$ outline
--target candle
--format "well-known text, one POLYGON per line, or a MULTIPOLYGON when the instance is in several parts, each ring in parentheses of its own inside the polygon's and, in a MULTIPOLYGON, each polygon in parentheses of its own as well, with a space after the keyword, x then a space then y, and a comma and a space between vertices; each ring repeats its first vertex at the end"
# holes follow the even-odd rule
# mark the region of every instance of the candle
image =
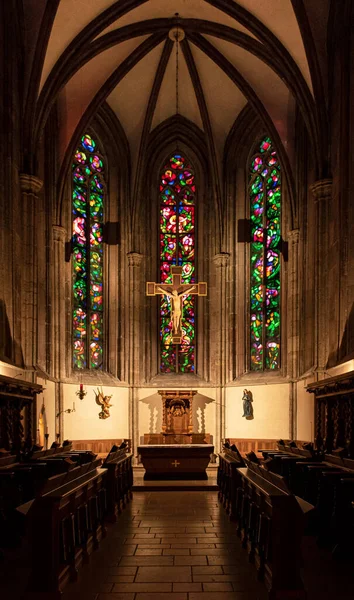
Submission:
POLYGON ((80 383, 80 392, 84 391, 83 390, 83 383, 80 383))
POLYGON ((75 402, 73 402, 73 411, 75 411, 75 402))
POLYGON ((48 434, 48 426, 46 426, 45 429, 45 433, 48 434))

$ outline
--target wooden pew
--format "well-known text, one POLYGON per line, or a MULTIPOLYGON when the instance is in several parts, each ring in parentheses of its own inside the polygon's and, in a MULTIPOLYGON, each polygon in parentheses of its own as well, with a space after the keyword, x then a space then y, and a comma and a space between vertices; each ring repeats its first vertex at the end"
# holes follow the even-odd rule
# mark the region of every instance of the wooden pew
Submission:
POLYGON ((75 467, 66 473, 62 473, 48 479, 37 498, 21 506, 18 510, 25 516, 28 526, 28 534, 33 562, 26 600, 59 600, 63 588, 68 581, 76 579, 78 569, 83 562, 87 562, 92 551, 98 548, 101 538, 106 535, 106 522, 114 520, 112 517, 116 515, 130 498, 133 480, 132 471, 132 456, 123 449, 110 453, 102 467, 100 458, 75 467))
POLYGON ((219 463, 217 477, 217 483, 219 488, 218 497, 232 520, 236 520, 236 501, 237 489, 240 484, 241 478, 237 470, 237 469, 246 465, 236 446, 234 446, 234 451, 230 448, 224 447, 223 453, 219 454, 219 463))
POLYGON ((115 522, 117 518, 117 514, 120 513, 132 496, 133 475, 132 464, 132 454, 127 454, 127 450, 123 448, 109 453, 106 458, 102 466, 103 468, 107 469, 107 517, 110 522, 115 522))
POLYGON ((26 516, 32 560, 32 566, 28 589, 27 598, 40 598, 43 593, 46 600, 57 600, 61 595, 61 590, 68 581, 76 579, 79 566, 88 559, 89 554, 98 547, 100 539, 105 535, 104 519, 106 512, 106 471, 99 467, 102 460, 98 459, 90 463, 77 467, 66 473, 60 474, 48 479, 39 497, 18 508, 19 512, 26 516))
POLYGON ((238 469, 242 479, 241 486, 238 490, 236 506, 237 531, 241 538, 243 547, 247 549, 250 561, 255 564, 259 578, 264 580, 269 593, 269 599, 307 598, 300 575, 301 551, 300 547, 305 518, 306 514, 313 510, 313 506, 292 494, 281 476, 267 471, 254 463, 248 462, 247 468, 238 469))

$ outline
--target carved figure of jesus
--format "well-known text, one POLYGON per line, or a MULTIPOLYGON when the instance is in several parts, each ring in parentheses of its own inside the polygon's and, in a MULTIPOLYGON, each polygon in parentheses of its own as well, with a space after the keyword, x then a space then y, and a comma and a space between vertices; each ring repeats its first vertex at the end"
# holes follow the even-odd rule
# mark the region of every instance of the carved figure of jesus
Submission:
POLYGON ((183 305, 183 296, 187 296, 196 286, 194 285, 179 293, 174 289, 171 293, 164 289, 157 287, 158 291, 163 294, 171 298, 171 316, 173 327, 173 333, 178 334, 180 327, 182 315, 183 305))

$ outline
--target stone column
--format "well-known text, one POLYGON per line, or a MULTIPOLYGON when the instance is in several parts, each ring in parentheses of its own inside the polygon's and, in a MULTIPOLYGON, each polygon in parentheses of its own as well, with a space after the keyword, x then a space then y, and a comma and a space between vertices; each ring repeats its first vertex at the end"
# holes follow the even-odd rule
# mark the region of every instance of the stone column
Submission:
POLYGON ((288 287, 288 300, 287 313, 288 317, 287 326, 288 335, 287 360, 287 372, 288 376, 291 380, 289 394, 289 435, 290 439, 296 439, 297 433, 297 380, 299 369, 299 229, 295 229, 288 232, 289 250, 288 287))
POLYGON ((56 379, 63 380, 66 375, 66 358, 68 345, 66 342, 66 311, 65 302, 66 296, 65 292, 66 288, 65 271, 66 267, 65 258, 65 242, 67 233, 65 228, 54 224, 52 228, 53 234, 53 275, 52 280, 53 290, 52 299, 53 297, 52 312, 52 340, 51 351, 53 358, 53 374, 56 379), (62 293, 57 293, 58 289, 62 293))
POLYGON ((128 378, 130 386, 130 397, 129 432, 132 442, 132 448, 133 456, 137 457, 137 447, 139 444, 139 400, 137 387, 140 382, 140 355, 142 339, 142 333, 140 325, 142 283, 141 280, 141 266, 143 255, 136 252, 131 252, 127 254, 129 271, 129 288, 128 292, 129 312, 129 325, 128 329, 129 333, 129 361, 128 378))
POLYGON ((37 262, 37 250, 36 217, 38 195, 42 187, 43 183, 40 179, 32 175, 24 174, 20 174, 20 183, 22 195, 22 212, 23 222, 22 231, 23 235, 22 258, 22 291, 21 296, 22 312, 22 320, 21 333, 23 357, 26 368, 35 367, 37 360, 37 285, 38 281, 37 262))
POLYGON ((314 196, 316 205, 316 217, 317 235, 316 258, 315 266, 316 272, 316 343, 317 365, 318 370, 325 370, 328 358, 329 341, 328 338, 328 295, 327 291, 328 281, 328 231, 329 203, 332 196, 332 179, 324 179, 316 182, 310 186, 311 191, 314 196))
POLYGON ((211 356, 211 360, 215 359, 217 367, 215 374, 217 387, 216 392, 216 422, 215 451, 216 455, 221 449, 221 441, 225 436, 225 389, 227 366, 228 321, 227 298, 226 290, 227 286, 227 268, 229 264, 230 254, 225 252, 216 254, 212 259, 216 267, 216 277, 215 296, 214 301, 217 308, 218 323, 214 332, 214 345, 215 357, 211 356))

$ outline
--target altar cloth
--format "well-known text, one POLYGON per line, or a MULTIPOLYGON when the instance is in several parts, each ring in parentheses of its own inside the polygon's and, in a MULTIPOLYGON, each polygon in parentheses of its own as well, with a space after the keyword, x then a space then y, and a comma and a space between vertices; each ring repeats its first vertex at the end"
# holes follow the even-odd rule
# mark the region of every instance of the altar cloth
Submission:
POLYGON ((142 445, 138 446, 137 450, 146 471, 144 476, 144 480, 204 480, 208 479, 206 469, 210 461, 210 455, 214 453, 214 446, 207 444, 194 444, 174 445, 170 444, 168 445, 142 445))

